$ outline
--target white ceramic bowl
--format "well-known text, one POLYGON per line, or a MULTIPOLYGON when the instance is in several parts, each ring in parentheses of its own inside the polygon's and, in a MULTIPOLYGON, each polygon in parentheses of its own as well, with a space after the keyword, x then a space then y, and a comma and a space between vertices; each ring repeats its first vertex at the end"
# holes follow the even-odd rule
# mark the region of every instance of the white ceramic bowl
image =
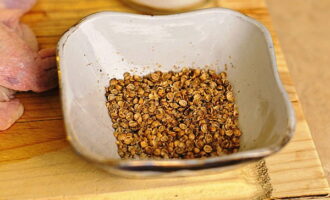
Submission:
POLYGON ((170 171, 194 169, 192 173, 205 169, 223 169, 237 164, 260 159, 278 151, 291 139, 295 126, 294 112, 279 78, 271 36, 264 26, 253 19, 232 10, 217 8, 212 8, 180 14, 164 16, 150 16, 112 12, 102 12, 86 17, 77 25, 73 27, 65 33, 58 43, 58 58, 61 92, 65 124, 69 140, 78 153, 109 170, 134 174, 164 173, 170 171), (121 160, 118 155, 110 119, 105 104, 105 88, 111 78, 122 78, 123 73, 129 71, 139 75, 144 75, 157 70, 167 71, 172 70, 178 70, 185 66, 194 68, 206 65, 218 72, 226 70, 233 87, 239 110, 239 122, 243 135, 241 139, 241 150, 237 153, 225 156, 206 159, 176 160, 121 160), (173 65, 177 65, 179 69, 172 69, 173 65))

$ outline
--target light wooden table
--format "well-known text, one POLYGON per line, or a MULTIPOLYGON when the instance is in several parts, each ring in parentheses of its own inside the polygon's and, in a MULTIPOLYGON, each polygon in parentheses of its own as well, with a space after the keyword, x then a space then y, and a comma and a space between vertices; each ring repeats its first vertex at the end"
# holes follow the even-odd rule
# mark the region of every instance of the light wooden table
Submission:
POLYGON ((329 143, 330 139, 330 92, 329 88, 330 82, 330 67, 329 69, 330 58, 329 54, 330 50, 330 26, 328 25, 330 17, 330 0, 266 0, 271 14, 276 32, 277 32, 293 79, 308 123, 311 129, 312 135, 321 159, 322 164, 329 182, 330 180, 330 147, 329 143))
MULTIPOLYGON (((297 118, 297 129, 295 137, 281 152, 263 161, 250 164, 240 168, 223 173, 192 177, 160 179, 127 179, 107 174, 76 155, 69 146, 65 138, 57 90, 40 94, 25 93, 18 96, 25 105, 26 111, 23 117, 10 130, 0 133, 0 199, 39 199, 43 198, 66 199, 186 199, 250 199, 302 197, 323 198, 329 194, 329 187, 327 182, 307 124, 304 117, 282 53, 272 27, 268 12, 264 0, 220 0, 208 6, 221 6, 237 10, 257 19, 270 29, 274 39, 280 75, 295 109, 297 118)), ((57 0, 39 0, 38 4, 24 17, 23 21, 31 26, 36 33, 42 47, 53 47, 62 33, 80 18, 96 11, 107 10, 134 12, 116 0, 57 0)))

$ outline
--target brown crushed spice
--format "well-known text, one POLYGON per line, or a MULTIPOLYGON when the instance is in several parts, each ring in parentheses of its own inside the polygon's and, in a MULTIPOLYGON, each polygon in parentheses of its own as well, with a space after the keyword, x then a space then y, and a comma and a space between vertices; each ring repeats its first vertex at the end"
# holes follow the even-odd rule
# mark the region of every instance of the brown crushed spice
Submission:
POLYGON ((124 79, 111 79, 108 88, 106 88, 107 106, 115 131, 114 134, 117 140, 118 152, 121 158, 184 158, 186 159, 216 156, 237 152, 240 146, 240 140, 241 132, 238 125, 238 112, 231 86, 224 71, 218 74, 213 70, 191 69, 184 68, 181 72, 164 72, 157 71, 142 77, 124 72, 124 79))

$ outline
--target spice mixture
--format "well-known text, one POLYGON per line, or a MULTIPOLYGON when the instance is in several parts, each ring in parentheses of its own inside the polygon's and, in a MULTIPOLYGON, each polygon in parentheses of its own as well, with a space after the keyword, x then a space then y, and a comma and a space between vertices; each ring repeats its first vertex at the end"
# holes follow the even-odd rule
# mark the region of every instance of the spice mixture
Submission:
POLYGON ((118 152, 121 158, 201 158, 226 154, 235 152, 239 149, 241 132, 238 125, 238 114, 237 107, 234 102, 232 87, 228 81, 226 73, 222 71, 219 75, 213 70, 189 69, 185 68, 179 72, 168 72, 164 73, 159 71, 152 73, 142 77, 124 72, 124 80, 114 79, 110 80, 109 86, 106 90, 107 103, 106 104, 115 130, 114 135, 117 140, 118 152))

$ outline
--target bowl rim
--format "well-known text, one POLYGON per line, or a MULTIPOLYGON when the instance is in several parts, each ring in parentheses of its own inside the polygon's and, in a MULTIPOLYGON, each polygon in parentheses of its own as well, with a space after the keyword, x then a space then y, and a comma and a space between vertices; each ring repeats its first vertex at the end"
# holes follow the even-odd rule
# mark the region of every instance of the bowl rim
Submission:
POLYGON ((203 9, 182 13, 167 15, 161 15, 157 16, 108 11, 98 12, 87 16, 83 18, 77 23, 64 32, 57 44, 56 58, 58 69, 59 84, 61 101, 63 112, 64 124, 66 128, 67 138, 70 143, 74 148, 77 154, 82 156, 95 163, 120 168, 125 170, 138 171, 142 170, 173 171, 180 169, 204 169, 232 165, 250 161, 258 160, 277 152, 285 146, 290 140, 295 132, 296 122, 294 110, 287 93, 280 79, 278 71, 273 42, 271 36, 271 35, 265 26, 256 20, 241 13, 227 8, 206 8, 203 9), (271 61, 272 72, 277 86, 283 98, 286 107, 288 119, 288 124, 285 135, 279 144, 275 143, 267 147, 239 152, 232 154, 219 157, 213 157, 202 159, 182 159, 160 160, 130 160, 112 159, 96 158, 94 153, 89 152, 89 151, 81 146, 76 138, 74 133, 69 128, 66 118, 67 105, 66 104, 61 74, 60 56, 68 38, 83 24, 96 18, 104 15, 113 16, 132 17, 142 19, 150 19, 175 18, 183 16, 193 16, 197 14, 211 14, 213 13, 225 13, 230 14, 256 26, 263 34, 266 40, 271 61))

